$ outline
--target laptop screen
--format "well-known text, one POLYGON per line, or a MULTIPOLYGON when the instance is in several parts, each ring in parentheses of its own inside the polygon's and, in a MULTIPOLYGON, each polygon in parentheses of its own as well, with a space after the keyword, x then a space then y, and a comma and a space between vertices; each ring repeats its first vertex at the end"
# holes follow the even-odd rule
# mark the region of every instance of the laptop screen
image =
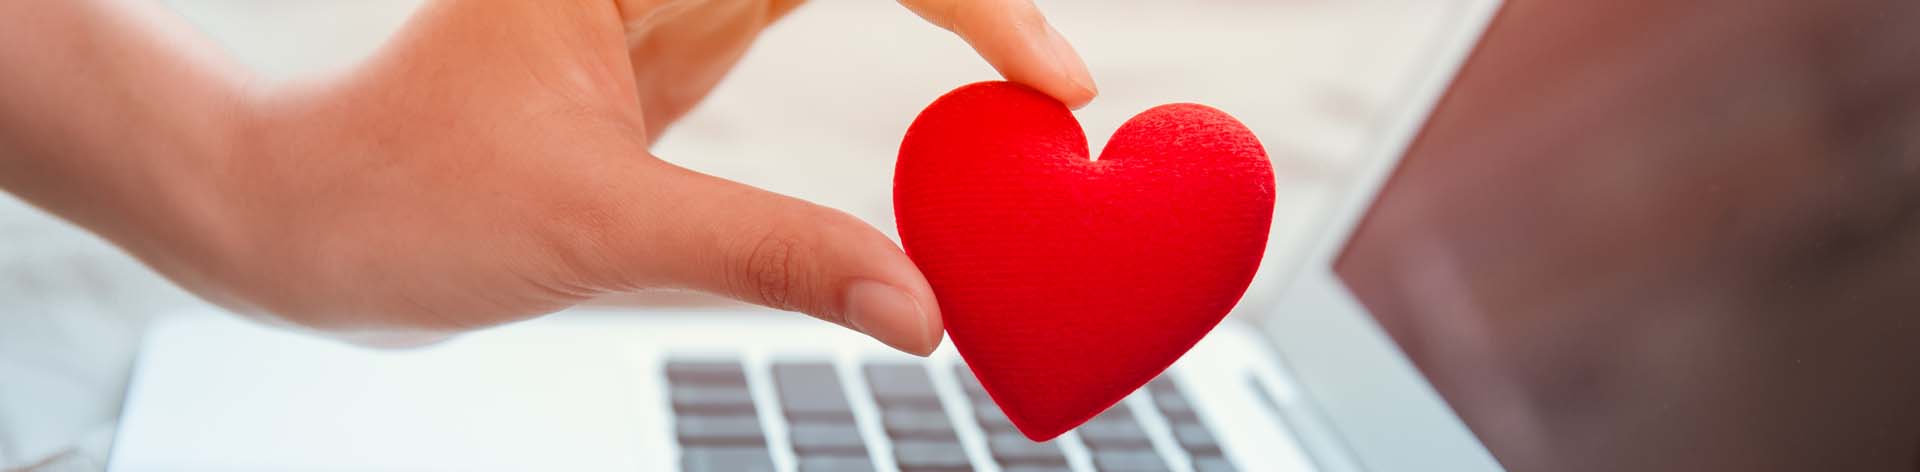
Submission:
POLYGON ((1920 12, 1911 2, 1665 1, 1566 2, 1510 0, 1334 266, 1340 278, 1502 464, 1515 471, 1716 470, 1919 470, 1920 418, 1920 263, 1920 147, 1911 61, 1918 34, 1906 27, 1920 12))

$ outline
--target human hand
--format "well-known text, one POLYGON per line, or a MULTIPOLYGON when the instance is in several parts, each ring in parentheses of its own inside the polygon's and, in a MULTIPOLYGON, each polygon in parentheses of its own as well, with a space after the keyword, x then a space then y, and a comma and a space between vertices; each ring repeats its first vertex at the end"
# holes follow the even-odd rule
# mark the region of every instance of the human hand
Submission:
MULTIPOLYGON (((196 162, 198 181, 176 183, 196 205, 164 211, 194 213, 201 228, 177 239, 126 245, 176 281, 227 306, 369 343, 407 343, 552 312, 599 295, 656 288, 692 289, 811 315, 858 330, 904 351, 925 355, 938 345, 943 327, 933 293, 911 261, 880 232, 846 213, 690 171, 650 155, 649 142, 711 89, 762 29, 796 5, 790 1, 640 1, 442 0, 429 3, 377 56, 340 78, 286 87, 255 87, 242 95, 229 149, 196 162)), ((904 2, 925 18, 960 34, 1003 73, 1078 106, 1095 94, 1082 64, 1027 0, 913 0, 904 2)))

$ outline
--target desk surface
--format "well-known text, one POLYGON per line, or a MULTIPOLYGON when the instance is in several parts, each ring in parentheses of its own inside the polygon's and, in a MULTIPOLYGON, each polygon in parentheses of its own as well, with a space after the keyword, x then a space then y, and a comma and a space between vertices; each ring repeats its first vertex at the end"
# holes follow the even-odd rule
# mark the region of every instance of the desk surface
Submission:
MULTIPOLYGON (((1210 104, 1238 116, 1262 138, 1275 160, 1281 198, 1269 260, 1284 265, 1329 186, 1348 170, 1344 163, 1363 142, 1364 127, 1386 106, 1396 70, 1412 60, 1421 21, 1446 2, 1399 0, 1257 2, 1253 1, 1156 2, 1126 1, 1042 2, 1055 24, 1079 46, 1104 94, 1079 114, 1096 150, 1127 116, 1163 102, 1190 101, 1210 104)), ((729 79, 655 146, 656 154, 682 165, 846 210, 890 232, 891 165, 900 135, 917 111, 940 93, 967 82, 997 77, 959 41, 885 0, 814 1, 769 31, 729 79), (868 71, 869 77, 848 76, 848 71, 868 71)), ((0 395, 0 469, 40 464, 35 470, 95 470, 102 467, 138 338, 150 315, 198 302, 99 239, 0 193, 0 395)), ((274 78, 293 78, 351 64, 402 22, 416 1, 364 0, 168 0, 178 11, 227 45, 242 60, 274 78)))

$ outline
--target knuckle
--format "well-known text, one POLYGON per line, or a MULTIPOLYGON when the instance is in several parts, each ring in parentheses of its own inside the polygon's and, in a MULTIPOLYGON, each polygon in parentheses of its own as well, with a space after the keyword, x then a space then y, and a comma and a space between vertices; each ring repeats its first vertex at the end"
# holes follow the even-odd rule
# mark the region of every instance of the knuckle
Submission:
POLYGON ((795 236, 779 231, 770 231, 758 237, 745 239, 750 243, 744 245, 744 249, 735 260, 731 286, 736 296, 779 309, 800 309, 806 307, 809 300, 804 289, 808 282, 804 267, 800 263, 805 257, 805 248, 795 236))

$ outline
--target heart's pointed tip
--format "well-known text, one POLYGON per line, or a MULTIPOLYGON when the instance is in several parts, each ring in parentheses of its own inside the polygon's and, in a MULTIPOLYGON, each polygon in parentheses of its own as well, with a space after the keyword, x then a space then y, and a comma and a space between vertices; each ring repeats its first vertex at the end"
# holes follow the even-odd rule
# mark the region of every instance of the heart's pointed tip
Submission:
MULTIPOLYGON (((1016 429, 1029 439, 1036 442, 1044 442, 1052 440, 1090 421, 1099 413, 1113 407, 1119 400, 1104 403, 1106 407, 1095 409, 1088 409, 1083 412, 1064 415, 1034 415, 1012 409, 1005 410, 1010 421, 1016 429)), ((1097 393, 1089 393, 1085 395, 1070 395, 1069 398, 1086 398, 1104 396, 1097 393)), ((1079 411, 1085 406, 1076 405, 1064 407, 1067 410, 1079 411)))
POLYGON ((1078 425, 1024 425, 1015 420, 1014 425, 1026 438, 1037 443, 1050 441, 1058 438, 1078 425))

